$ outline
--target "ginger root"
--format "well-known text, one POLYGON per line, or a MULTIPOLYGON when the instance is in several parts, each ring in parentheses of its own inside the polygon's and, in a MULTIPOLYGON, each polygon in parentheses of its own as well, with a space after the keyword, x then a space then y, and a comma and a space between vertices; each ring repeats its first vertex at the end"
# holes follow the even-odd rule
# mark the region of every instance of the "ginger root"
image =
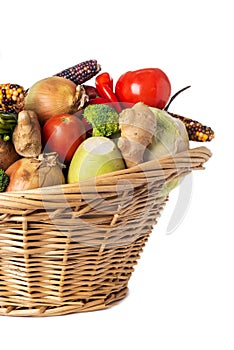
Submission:
POLYGON ((121 136, 118 141, 118 147, 120 150, 125 161, 127 167, 129 168, 143 162, 143 157, 147 146, 152 143, 152 139, 155 133, 157 125, 157 121, 155 116, 148 106, 147 106, 140 101, 131 108, 124 109, 120 114, 119 119, 119 127, 121 131, 121 136))
POLYGON ((28 110, 22 110, 18 115, 18 123, 14 130, 12 137, 12 140, 15 147, 16 152, 20 155, 24 157, 37 157, 41 152, 42 147, 41 136, 41 129, 36 112, 28 110))

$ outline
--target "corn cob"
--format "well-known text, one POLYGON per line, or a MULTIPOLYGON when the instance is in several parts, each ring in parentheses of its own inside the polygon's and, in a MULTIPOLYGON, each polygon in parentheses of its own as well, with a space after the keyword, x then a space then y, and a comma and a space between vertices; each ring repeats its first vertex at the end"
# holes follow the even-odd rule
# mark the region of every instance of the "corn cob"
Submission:
POLYGON ((72 81, 77 85, 80 85, 84 83, 93 77, 101 70, 101 66, 98 64, 96 60, 87 60, 64 70, 54 75, 59 76, 68 79, 72 81))
POLYGON ((24 103, 25 94, 26 94, 23 87, 17 84, 13 84, 7 83, 9 84, 0 84, 0 111, 2 111, 16 113, 23 109, 24 103))
POLYGON ((189 138, 189 140, 193 141, 202 142, 211 141, 215 136, 214 132, 210 127, 202 125, 200 122, 191 119, 177 114, 172 113, 167 111, 171 116, 180 119, 184 124, 186 128, 189 138))
POLYGON ((0 112, 0 138, 4 140, 4 141, 8 141, 11 137, 15 127, 17 123, 17 114, 6 112, 0 112))

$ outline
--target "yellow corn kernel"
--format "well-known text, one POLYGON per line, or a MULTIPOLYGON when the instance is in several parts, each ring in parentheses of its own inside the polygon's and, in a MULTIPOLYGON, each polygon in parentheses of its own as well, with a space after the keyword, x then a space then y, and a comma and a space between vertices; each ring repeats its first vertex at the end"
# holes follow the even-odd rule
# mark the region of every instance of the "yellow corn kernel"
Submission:
POLYGON ((22 108, 25 96, 25 92, 22 86, 21 86, 17 84, 12 84, 8 83, 10 84, 0 84, 0 110, 8 112, 18 112, 23 109, 22 108))

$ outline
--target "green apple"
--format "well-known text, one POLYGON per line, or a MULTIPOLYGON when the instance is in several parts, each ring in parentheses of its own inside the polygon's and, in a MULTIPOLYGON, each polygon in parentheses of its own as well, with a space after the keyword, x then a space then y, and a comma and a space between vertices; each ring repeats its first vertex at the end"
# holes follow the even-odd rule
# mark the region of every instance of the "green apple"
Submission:
POLYGON ((81 143, 81 144, 76 151, 71 161, 68 172, 68 183, 73 183, 97 176, 102 174, 119 170, 125 169, 125 165, 122 157, 120 152, 117 147, 114 141, 108 138, 104 137, 90 137, 81 143))

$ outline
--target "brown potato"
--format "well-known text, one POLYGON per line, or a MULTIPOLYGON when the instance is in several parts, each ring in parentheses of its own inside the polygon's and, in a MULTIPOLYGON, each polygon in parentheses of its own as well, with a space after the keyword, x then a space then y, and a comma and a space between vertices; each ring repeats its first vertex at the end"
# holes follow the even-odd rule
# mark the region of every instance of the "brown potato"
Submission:
POLYGON ((20 157, 15 150, 14 146, 11 141, 3 141, 0 137, 0 168, 4 170, 5 170, 12 164, 17 160, 20 158, 20 157))

